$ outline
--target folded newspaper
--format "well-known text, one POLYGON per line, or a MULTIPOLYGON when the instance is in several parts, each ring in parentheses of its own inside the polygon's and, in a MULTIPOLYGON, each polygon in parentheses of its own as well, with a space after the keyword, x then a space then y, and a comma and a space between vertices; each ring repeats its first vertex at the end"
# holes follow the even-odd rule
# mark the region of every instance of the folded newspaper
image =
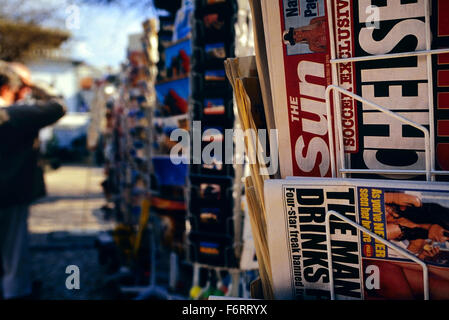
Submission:
MULTIPOLYGON (((263 198, 263 184, 264 180, 269 178, 264 163, 259 162, 259 154, 263 149, 256 147, 256 142, 251 134, 245 141, 245 151, 250 163, 249 164, 251 175, 245 178, 245 194, 248 206, 248 210, 259 268, 259 272, 263 291, 263 296, 267 299, 272 299, 271 277, 271 273, 266 235, 265 209, 263 198)), ((253 56, 230 59, 225 60, 225 67, 227 76, 234 90, 240 127, 245 131, 249 129, 257 130, 262 128, 266 128, 266 124, 260 121, 263 117, 261 97, 262 96, 258 78, 256 76, 256 58, 253 56)))
MULTIPOLYGON (((346 59, 379 55, 409 53, 433 49, 449 48, 449 21, 443 12, 449 12, 449 2, 441 0, 391 1, 347 0, 259 0, 261 4, 275 121, 279 134, 280 166, 281 176, 331 176, 330 166, 329 129, 336 124, 333 116, 327 114, 326 101, 326 88, 333 84, 360 96, 418 124, 427 128, 430 132, 431 158, 432 165, 437 169, 449 170, 449 116, 447 109, 449 98, 447 88, 449 84, 448 55, 416 55, 410 54, 387 59, 385 56, 371 60, 356 61, 349 60, 336 64, 333 59, 346 59)), ((347 95, 335 95, 335 106, 341 110, 342 146, 347 154, 346 167, 357 169, 397 170, 425 170, 425 136, 420 130, 369 106, 355 101, 347 95)), ((416 175, 401 175, 402 179, 416 178, 416 175)))
POLYGON ((406 181, 366 180, 359 179, 295 178, 265 181, 265 202, 267 214, 267 232, 275 299, 330 299, 332 290, 335 299, 419 299, 425 297, 425 282, 429 285, 430 299, 449 299, 449 188, 448 184, 406 181), (350 223, 334 215, 329 215, 329 228, 326 227, 326 217, 331 210, 366 229, 363 232, 350 223), (428 282, 425 278, 420 263, 428 267, 428 282), (332 273, 329 272, 329 256, 332 264, 332 273), (328 240, 332 255, 328 256, 328 240))

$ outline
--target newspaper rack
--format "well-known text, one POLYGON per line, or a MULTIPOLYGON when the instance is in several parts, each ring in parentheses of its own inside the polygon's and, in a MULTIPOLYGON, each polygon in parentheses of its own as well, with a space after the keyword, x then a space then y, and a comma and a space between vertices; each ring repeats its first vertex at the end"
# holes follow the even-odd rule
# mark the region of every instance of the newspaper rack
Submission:
MULTIPOLYGON (((400 121, 416 128, 424 133, 425 151, 425 170, 396 170, 390 169, 386 170, 366 169, 347 169, 345 163, 344 148, 338 148, 339 158, 339 164, 338 173, 341 173, 344 178, 346 178, 348 173, 388 174, 414 174, 419 175, 425 174, 428 181, 437 174, 444 175, 449 175, 449 171, 437 171, 433 169, 432 154, 434 151, 430 144, 430 140, 432 140, 432 135, 427 128, 402 116, 401 116, 390 110, 365 99, 360 96, 335 85, 329 85, 326 89, 326 105, 328 114, 331 115, 330 97, 330 93, 337 91, 367 105, 368 105, 400 121)), ((336 177, 336 161, 334 152, 335 148, 334 143, 334 135, 331 118, 329 115, 328 120, 329 143, 331 163, 332 177, 336 177)), ((340 146, 343 145, 343 137, 341 119, 341 110, 338 106, 335 110, 335 121, 337 129, 336 135, 340 146)))
MULTIPOLYGON (((333 32, 329 32, 330 40, 332 84, 326 88, 326 105, 328 114, 331 115, 330 96, 332 90, 335 103, 334 111, 336 116, 334 121, 337 131, 338 141, 342 146, 342 135, 341 112, 340 101, 337 95, 337 91, 341 94, 347 95, 356 100, 372 107, 388 115, 416 128, 424 133, 425 147, 425 170, 376 170, 352 169, 346 168, 345 163, 344 148, 338 149, 339 157, 339 164, 340 168, 336 169, 337 165, 335 157, 334 136, 332 121, 330 115, 328 118, 328 127, 332 177, 340 174, 345 178, 352 173, 379 174, 391 174, 402 175, 407 174, 426 175, 426 181, 434 181, 436 176, 441 175, 449 175, 449 171, 435 170, 435 158, 434 141, 435 137, 433 120, 434 116, 432 63, 431 55, 449 53, 449 48, 439 49, 431 49, 430 12, 429 0, 425 0, 426 50, 411 52, 364 56, 360 57, 340 58, 336 58, 335 39, 333 32), (425 55, 427 59, 427 73, 428 95, 429 117, 429 129, 405 118, 388 109, 367 100, 338 86, 337 65, 343 63, 384 59, 392 59, 401 57, 422 56, 425 55)), ((334 30, 333 17, 329 12, 328 17, 329 30, 334 30)), ((331 11, 333 7, 332 0, 326 0, 328 9, 331 11)))
MULTIPOLYGON (((449 171, 435 170, 434 117, 432 62, 432 55, 449 53, 449 48, 439 49, 431 49, 430 12, 429 0, 425 0, 425 7, 426 49, 418 51, 344 58, 336 58, 335 37, 333 31, 329 32, 330 40, 332 85, 326 87, 326 105, 328 117, 328 127, 331 169, 332 178, 339 176, 346 178, 350 177, 351 173, 399 175, 425 175, 427 181, 435 181, 436 176, 449 176, 449 171), (385 114, 419 130, 424 133, 425 161, 425 170, 380 170, 347 168, 345 164, 345 151, 343 145, 342 113, 340 103, 339 94, 348 96, 385 114), (384 107, 370 101, 339 86, 338 80, 337 65, 342 63, 386 59, 391 59, 412 56, 427 56, 427 74, 429 117, 429 129, 398 114, 384 107), (331 93, 333 93, 334 108, 333 109, 335 117, 332 119, 331 93)), ((335 216, 359 230, 367 234, 421 266, 423 271, 423 281, 424 299, 429 301, 429 287, 428 268, 426 263, 410 253, 337 212, 331 210, 326 213, 326 235, 331 299, 335 301, 335 292, 333 275, 330 227, 330 217, 335 216)), ((329 12, 328 17, 329 30, 334 30, 332 10, 334 6, 331 0, 326 0, 329 12)))

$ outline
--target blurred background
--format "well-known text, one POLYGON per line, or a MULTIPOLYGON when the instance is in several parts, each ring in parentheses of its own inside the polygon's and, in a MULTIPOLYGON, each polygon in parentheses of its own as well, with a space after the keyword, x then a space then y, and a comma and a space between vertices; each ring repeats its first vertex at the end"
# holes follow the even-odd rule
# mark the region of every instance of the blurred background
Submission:
MULTIPOLYGON (((0 0, 0 69, 8 70, 19 64, 26 77, 21 77, 20 90, 29 89, 36 95, 23 100, 17 92, 15 103, 3 103, 0 109, 0 132, 4 140, 11 108, 25 102, 37 113, 43 111, 32 105, 42 91, 50 101, 61 101, 67 110, 59 120, 39 131, 38 140, 23 146, 12 137, 9 150, 0 148, 0 161, 25 152, 30 145, 39 150, 37 165, 45 183, 45 195, 32 203, 29 210, 28 227, 23 238, 4 222, 9 201, 4 197, 0 199, 0 228, 17 237, 6 246, 5 236, 0 237, 0 252, 20 253, 15 244, 24 244, 29 237, 30 262, 19 261, 17 269, 31 267, 32 293, 19 299, 206 299, 210 296, 250 297, 250 283, 258 277, 258 267, 246 203, 243 196, 243 165, 223 165, 220 161, 195 167, 190 174, 186 162, 174 163, 171 152, 174 142, 169 138, 175 129, 189 130, 191 112, 203 122, 221 130, 235 126, 232 88, 225 77, 224 62, 226 57, 253 55, 252 23, 248 0, 40 0, 0 0), (68 288, 79 280, 79 291, 68 288)), ((21 196, 25 192, 11 188, 5 183, 11 161, 5 165, 0 164, 0 196, 10 194, 21 196)), ((21 168, 16 171, 26 185, 30 180, 21 168)), ((26 119, 33 126, 38 118, 35 113, 26 119)), ((0 90, 7 92, 10 85, 3 80, 0 90)), ((16 278, 25 284, 27 272, 16 278)), ((22 127, 16 134, 20 136, 27 129, 22 127)), ((16 261, 2 255, 3 261, 16 261)), ((8 288, 3 284, 3 298, 8 288)))
POLYGON ((35 1, 15 0, 0 0, 0 60, 9 61, 20 61, 30 69, 33 83, 43 84, 51 87, 64 98, 69 113, 55 125, 41 130, 40 135, 42 150, 45 155, 52 160, 52 165, 57 167, 60 163, 81 162, 86 161, 85 139, 89 118, 89 110, 94 97, 95 83, 119 72, 121 64, 126 60, 128 49, 138 44, 142 29, 142 21, 158 15, 152 0, 137 1, 85 0, 74 1, 56 0, 39 0, 35 1))
MULTIPOLYGON (((33 299, 90 299, 121 298, 111 280, 104 276, 104 271, 98 262, 98 254, 95 242, 100 232, 112 229, 112 223, 104 221, 101 209, 105 202, 101 184, 104 179, 101 150, 89 152, 86 146, 86 138, 91 116, 90 110, 97 90, 112 90, 101 85, 106 82, 114 83, 128 52, 139 43, 142 32, 142 21, 165 13, 154 8, 153 1, 104 1, 83 0, 77 1, 55 0, 0 0, 0 61, 23 63, 30 70, 32 83, 52 89, 63 98, 67 108, 67 114, 55 124, 41 130, 39 136, 42 159, 44 166, 47 195, 32 206, 28 222, 30 235, 31 258, 33 285, 33 299), (88 271, 81 276, 80 285, 83 290, 67 290, 64 284, 67 277, 65 267, 73 264, 79 266, 80 270, 88 271)), ((168 1, 168 10, 172 4, 179 8, 180 1, 168 1)))

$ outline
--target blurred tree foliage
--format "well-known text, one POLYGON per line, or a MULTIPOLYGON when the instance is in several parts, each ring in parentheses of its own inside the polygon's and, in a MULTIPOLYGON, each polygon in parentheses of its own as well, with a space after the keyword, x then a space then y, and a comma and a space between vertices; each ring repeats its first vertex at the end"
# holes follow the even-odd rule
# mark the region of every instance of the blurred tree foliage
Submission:
POLYGON ((114 5, 119 5, 125 8, 128 7, 139 7, 143 9, 155 6, 154 7, 165 10, 169 12, 174 16, 176 12, 180 7, 182 3, 182 0, 77 0, 81 2, 93 4, 114 5))
POLYGON ((148 8, 156 8, 168 11, 173 17, 182 4, 182 0, 80 0, 52 1, 8 0, 0 0, 0 60, 13 61, 22 61, 31 56, 41 56, 46 54, 46 52, 58 47, 64 42, 70 38, 70 33, 64 30, 64 6, 71 4, 79 5, 86 4, 113 6, 120 6, 125 10, 128 8, 140 8, 145 11, 148 8), (58 28, 43 27, 46 25, 58 26, 58 28))
POLYGON ((13 0, 0 0, 0 59, 8 61, 20 61, 29 56, 44 55, 46 50, 57 48, 71 36, 68 32, 53 28, 43 27, 42 25, 49 22, 54 25, 63 25, 63 18, 58 16, 57 4, 46 1, 44 6, 41 1, 13 0))

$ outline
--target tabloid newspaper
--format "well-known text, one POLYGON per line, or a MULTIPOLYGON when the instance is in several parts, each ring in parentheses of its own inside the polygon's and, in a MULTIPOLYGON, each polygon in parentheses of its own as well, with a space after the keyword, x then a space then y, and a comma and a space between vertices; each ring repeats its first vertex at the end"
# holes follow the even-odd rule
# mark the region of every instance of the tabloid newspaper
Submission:
POLYGON ((327 19, 324 0, 312 1, 262 0, 262 11, 268 62, 275 120, 279 135, 279 156, 281 176, 285 177, 290 175, 301 176, 330 176, 330 162, 328 140, 328 128, 325 99, 325 89, 331 82, 329 43, 327 25, 327 19))
MULTIPOLYGON (((333 210, 389 241, 427 264, 429 271, 430 299, 449 299, 449 185, 440 183, 415 182, 406 180, 340 179, 296 177, 287 179, 265 181, 265 200, 267 212, 267 232, 273 280, 274 295, 276 299, 330 299, 330 288, 325 217, 328 211, 333 210)), ((420 299, 424 297, 422 267, 392 248, 336 217, 330 219, 330 235, 335 296, 336 299, 420 299)))
MULTIPOLYGON (((330 36, 332 31, 336 58, 345 58, 418 51, 449 47, 449 20, 443 15, 449 11, 449 2, 442 0, 429 0, 430 28, 426 27, 426 0, 406 1, 376 1, 377 7, 369 0, 331 0, 332 7, 327 9, 325 0, 262 0, 263 16, 276 126, 279 131, 280 161, 281 176, 330 176, 330 164, 327 116, 325 104, 325 88, 334 83, 417 123, 436 133, 433 143, 435 168, 445 170, 449 169, 449 55, 434 55, 428 64, 426 55, 367 61, 341 63, 337 67, 337 74, 332 77, 330 61, 330 36), (333 30, 329 30, 328 14, 332 15, 333 30), (429 84, 428 71, 429 64, 432 69, 429 73, 433 79, 429 84), (433 109, 428 108, 433 100, 433 109)), ((361 103, 357 103, 347 96, 340 96, 339 100, 342 113, 343 143, 349 159, 347 166, 359 169, 425 169, 424 135, 418 130, 361 103)), ((408 179, 415 176, 401 176, 408 179)))

